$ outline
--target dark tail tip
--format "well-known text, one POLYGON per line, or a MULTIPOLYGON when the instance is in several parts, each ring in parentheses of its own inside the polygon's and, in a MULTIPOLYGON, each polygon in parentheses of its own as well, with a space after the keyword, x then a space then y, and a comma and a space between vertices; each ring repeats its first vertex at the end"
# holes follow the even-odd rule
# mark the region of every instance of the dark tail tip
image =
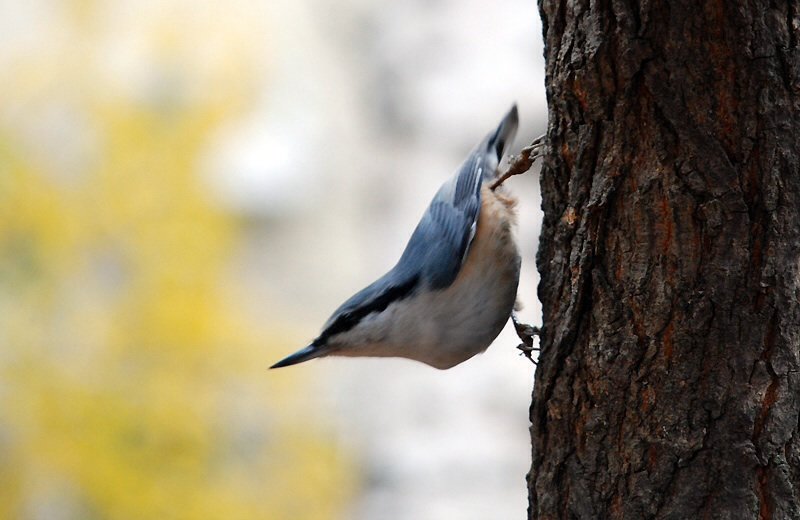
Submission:
POLYGON ((280 368, 293 365, 319 357, 324 356, 324 350, 314 345, 310 345, 290 355, 271 366, 270 369, 280 368))
POLYGON ((498 161, 503 157, 513 141, 518 127, 519 121, 517 105, 514 103, 508 113, 504 116, 495 132, 489 142, 489 144, 496 152, 498 161))

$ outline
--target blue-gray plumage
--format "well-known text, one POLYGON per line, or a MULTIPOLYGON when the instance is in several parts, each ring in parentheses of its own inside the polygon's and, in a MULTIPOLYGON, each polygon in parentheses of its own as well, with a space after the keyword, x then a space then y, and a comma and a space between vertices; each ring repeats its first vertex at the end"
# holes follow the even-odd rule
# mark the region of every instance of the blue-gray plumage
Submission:
POLYGON ((356 356, 404 357, 421 361, 438 368, 449 368, 483 351, 499 333, 513 310, 519 275, 519 257, 512 233, 514 200, 502 193, 503 187, 493 190, 488 187, 496 179, 498 165, 513 140, 518 124, 517 109, 514 105, 496 129, 483 139, 453 176, 437 192, 412 235, 399 261, 388 273, 353 296, 336 310, 312 344, 270 367, 277 368, 328 355, 356 356))

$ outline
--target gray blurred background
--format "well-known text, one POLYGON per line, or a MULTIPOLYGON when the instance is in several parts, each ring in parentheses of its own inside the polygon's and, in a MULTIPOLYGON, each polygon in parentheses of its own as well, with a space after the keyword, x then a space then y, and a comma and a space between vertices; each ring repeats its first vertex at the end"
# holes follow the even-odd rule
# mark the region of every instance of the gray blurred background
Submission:
MULTIPOLYGON (((0 322, 0 406, 0 485, 0 516, 27 518, 230 518, 475 519, 524 517, 529 459, 528 412, 534 367, 515 350, 518 341, 509 326, 486 353, 445 372, 405 360, 328 359, 270 372, 265 367, 306 344, 339 303, 393 265, 434 192, 515 101, 522 117, 514 152, 546 130, 541 26, 535 2, 456 0, 393 2, 355 0, 181 1, 0 1, 0 63, 6 79, 0 89, 0 200, 7 208, 0 221, 0 309, 7 310, 0 322)), ((525 321, 540 323, 534 258, 540 221, 537 168, 507 183, 520 200, 518 237, 523 256, 520 296, 525 321)))

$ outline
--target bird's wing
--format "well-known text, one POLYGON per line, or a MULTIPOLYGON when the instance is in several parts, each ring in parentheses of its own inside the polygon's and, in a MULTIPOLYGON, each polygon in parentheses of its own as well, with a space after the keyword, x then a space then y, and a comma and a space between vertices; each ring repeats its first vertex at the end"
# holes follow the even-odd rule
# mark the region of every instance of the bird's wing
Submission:
POLYGON ((414 232, 394 272, 402 274, 414 270, 420 273, 422 279, 433 289, 443 289, 450 285, 457 275, 474 236, 480 211, 482 178, 484 166, 481 154, 476 151, 453 178, 442 186, 433 199, 414 232))
POLYGON ((324 327, 318 341, 323 342, 330 336, 349 330, 370 313, 384 310, 390 303, 407 297, 425 280, 432 289, 445 288, 451 284, 458 272, 476 228, 480 205, 480 193, 483 169, 481 155, 476 152, 462 167, 460 171, 440 188, 414 231, 398 264, 385 275, 351 297, 335 311, 324 327))
POLYGON ((432 289, 443 289, 449 286, 457 276, 468 250, 478 224, 478 217, 480 213, 482 176, 485 166, 482 153, 476 150, 453 177, 440 188, 413 233, 400 260, 394 268, 394 272, 402 276, 418 273, 423 281, 432 289))
POLYGON ((454 281, 463 263, 476 232, 481 204, 481 188, 483 183, 494 179, 499 162, 513 140, 518 124, 517 108, 513 106, 500 123, 472 152, 453 177, 444 184, 436 194, 413 234, 398 264, 394 269, 396 274, 409 276, 419 272, 422 280, 433 289, 444 289, 454 281))

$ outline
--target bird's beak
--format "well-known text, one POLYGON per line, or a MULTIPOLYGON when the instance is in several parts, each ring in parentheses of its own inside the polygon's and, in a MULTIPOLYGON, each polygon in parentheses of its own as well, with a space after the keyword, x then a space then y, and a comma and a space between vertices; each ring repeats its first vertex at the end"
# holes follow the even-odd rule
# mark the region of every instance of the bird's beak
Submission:
POLYGON ((325 355, 327 351, 323 348, 321 348, 312 344, 288 356, 270 367, 270 369, 279 368, 296 364, 325 355))

